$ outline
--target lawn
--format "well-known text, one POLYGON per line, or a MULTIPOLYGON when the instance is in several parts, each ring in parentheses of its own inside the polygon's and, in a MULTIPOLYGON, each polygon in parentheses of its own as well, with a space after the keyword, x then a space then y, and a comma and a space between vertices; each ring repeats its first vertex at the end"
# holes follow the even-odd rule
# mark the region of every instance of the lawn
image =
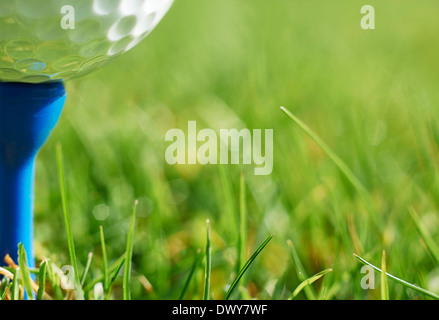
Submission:
MULTIPOLYGON (((380 273, 375 272, 375 289, 362 289, 362 265, 354 253, 381 269, 382 250, 386 250, 386 272, 433 293, 439 294, 439 185, 438 175, 439 137, 439 61, 438 22, 435 1, 368 1, 376 10, 376 30, 363 30, 360 26, 362 1, 216 0, 178 0, 157 29, 140 45, 117 61, 93 74, 67 83, 68 101, 60 123, 39 156, 36 169, 35 246, 37 258, 49 258, 60 267, 70 263, 57 168, 56 144, 62 145, 69 211, 79 270, 84 271, 89 253, 94 253, 84 286, 102 276, 105 262, 101 249, 100 226, 104 229, 108 263, 112 265, 125 253, 133 205, 138 200, 133 242, 130 294, 133 299, 179 299, 202 299, 205 295, 205 265, 211 266, 209 298, 223 299, 245 262, 270 235, 275 235, 249 266, 230 298, 288 299, 303 280, 326 269, 333 269, 297 294, 296 299, 381 299, 383 285, 380 273), (174 127, 184 130, 193 119, 199 129, 274 129, 274 164, 272 175, 256 176, 252 165, 169 165, 165 160, 165 133, 174 127), (210 259, 205 257, 207 224, 210 220, 210 259), (190 281, 186 283, 194 261, 198 261, 190 281), (291 112, 295 121, 281 110, 281 105, 291 112)), ((432 297, 388 278, 389 299, 428 299, 432 297)), ((122 269, 112 288, 112 299, 124 297, 122 269)))

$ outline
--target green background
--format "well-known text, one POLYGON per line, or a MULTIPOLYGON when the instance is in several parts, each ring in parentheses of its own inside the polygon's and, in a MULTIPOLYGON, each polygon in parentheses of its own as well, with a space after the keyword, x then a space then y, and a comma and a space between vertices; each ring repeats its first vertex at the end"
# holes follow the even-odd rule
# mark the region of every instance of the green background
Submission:
MULTIPOLYGON (((318 295, 328 299, 376 299, 380 297, 380 278, 376 272, 376 290, 364 290, 360 287, 361 265, 351 254, 355 252, 379 267, 382 250, 386 250, 388 272, 437 293, 439 289, 439 269, 420 237, 406 207, 412 206, 418 211, 422 224, 433 239, 438 239, 438 153, 439 149, 438 112, 438 22, 436 1, 353 1, 230 0, 181 0, 176 2, 157 29, 139 46, 115 62, 90 76, 67 83, 69 98, 61 122, 38 158, 36 178, 35 231, 37 257, 51 257, 59 265, 69 264, 55 159, 55 143, 63 144, 73 232, 80 265, 84 265, 89 251, 95 253, 88 281, 100 275, 102 266, 99 239, 99 224, 104 227, 110 260, 114 261, 124 253, 130 214, 135 199, 139 199, 133 261, 133 297, 143 299, 178 298, 197 249, 205 247, 206 219, 210 219, 212 231, 212 294, 215 299, 221 298, 236 274, 239 210, 239 183, 241 170, 245 176, 248 225, 248 257, 270 233, 276 236, 250 268, 238 297, 270 299, 276 286, 276 299, 286 299, 300 282, 286 240, 291 239, 309 276, 327 268, 334 270, 313 286, 318 295), (253 176, 253 167, 236 165, 218 166, 185 165, 171 166, 165 162, 165 133, 172 128, 186 129, 189 120, 196 120, 198 128, 227 129, 231 128, 274 129, 274 170, 270 176, 253 176), (350 168, 366 188, 377 216, 376 222, 352 185, 324 152, 279 109, 285 106, 313 129, 350 168), (374 5, 376 13, 376 30, 362 30, 360 9, 365 4, 374 5), (145 276, 153 287, 147 291, 141 286, 140 276, 145 276), (101 221, 95 217, 107 213, 109 217, 101 221)), ((391 299, 424 299, 421 294, 389 282, 391 299)), ((204 268, 199 266, 186 298, 202 298, 204 268)), ((121 297, 120 289, 115 289, 115 297, 121 297)))

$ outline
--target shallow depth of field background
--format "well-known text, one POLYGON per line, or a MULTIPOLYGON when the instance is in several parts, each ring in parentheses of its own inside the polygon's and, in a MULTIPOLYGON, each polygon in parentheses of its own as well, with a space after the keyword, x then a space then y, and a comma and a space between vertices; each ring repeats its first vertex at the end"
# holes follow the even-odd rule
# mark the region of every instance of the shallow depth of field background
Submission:
MULTIPOLYGON (((114 261, 123 254, 131 209, 135 199, 139 199, 133 262, 133 297, 140 299, 177 299, 197 250, 205 247, 206 219, 211 220, 213 260, 212 281, 213 298, 220 299, 235 276, 238 234, 237 228, 240 172, 244 172, 247 190, 248 230, 248 256, 270 233, 276 235, 247 273, 245 286, 252 298, 269 299, 276 282, 284 289, 280 298, 286 298, 299 283, 286 241, 292 239, 309 276, 329 267, 334 271, 314 284, 317 293, 324 287, 326 299, 375 299, 380 297, 380 278, 376 273, 376 290, 361 290, 361 266, 353 256, 354 251, 379 266, 383 248, 388 253, 388 272, 437 293, 439 289, 439 268, 426 250, 407 211, 409 204, 416 209, 431 236, 439 241, 439 185, 438 180, 439 132, 439 55, 437 5, 434 1, 346 1, 180 0, 146 41, 117 61, 90 76, 67 83, 69 98, 62 120, 38 158, 36 178, 35 230, 37 256, 51 257, 59 266, 69 263, 55 159, 55 143, 63 144, 74 239, 82 269, 91 250, 95 254, 88 280, 101 274, 99 224, 104 226, 110 259, 114 261), (171 166, 164 161, 166 131, 172 128, 187 130, 188 120, 196 120, 198 128, 225 128, 274 129, 274 170, 270 176, 253 176, 253 166, 224 165, 235 203, 227 206, 225 185, 218 166, 183 165, 171 166), (280 105, 288 108, 320 135, 349 166, 367 189, 379 214, 379 227, 375 224, 355 190, 324 152, 281 112, 280 105), (360 7, 365 4, 375 5, 377 30, 365 31, 360 28, 360 7), (140 275, 146 277, 153 287, 147 292, 139 280, 140 275)), ((390 282, 390 299, 424 299, 420 294, 390 282)), ((204 267, 200 266, 186 298, 201 298, 204 267)))

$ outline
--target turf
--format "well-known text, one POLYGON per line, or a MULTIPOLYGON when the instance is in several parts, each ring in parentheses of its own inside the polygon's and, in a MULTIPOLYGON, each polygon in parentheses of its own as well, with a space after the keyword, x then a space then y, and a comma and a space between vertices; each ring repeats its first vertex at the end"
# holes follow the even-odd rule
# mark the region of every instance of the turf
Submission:
MULTIPOLYGON (((35 231, 37 258, 48 258, 60 267, 75 259, 81 276, 91 251, 93 258, 84 281, 85 295, 98 281, 112 284, 110 298, 157 299, 202 299, 205 292, 205 258, 199 257, 210 251, 208 298, 223 299, 243 266, 269 235, 275 235, 235 285, 231 298, 281 299, 381 299, 383 291, 386 299, 431 299, 439 294, 439 271, 436 248, 439 242, 439 186, 438 182, 439 126, 438 55, 436 4, 434 0, 410 1, 367 1, 376 9, 376 30, 366 31, 360 28, 362 1, 204 0, 177 1, 162 23, 141 45, 112 64, 87 77, 66 83, 69 97, 61 122, 38 157, 36 177, 35 231), (274 170, 270 176, 253 176, 253 166, 227 165, 168 165, 165 161, 165 132, 172 128, 186 129, 189 120, 196 120, 198 128, 225 128, 274 129, 274 170), (375 290, 362 290, 362 265, 352 254, 375 266, 381 266, 385 250, 384 271, 401 281, 392 281, 375 272, 375 290), (63 211, 64 197, 60 191, 57 167, 57 143, 62 147, 71 238, 66 236, 63 211), (121 270, 125 253, 130 244, 130 276, 121 270), (133 206, 137 199, 135 229, 130 228, 133 206), (210 221, 209 246, 206 250, 206 220, 210 221), (105 241, 101 241, 100 225, 105 231, 105 241), (283 105, 293 118, 281 111, 283 105), (320 271, 332 269, 322 277, 320 271)), ((52 278, 51 265, 47 265, 47 282, 52 278)))

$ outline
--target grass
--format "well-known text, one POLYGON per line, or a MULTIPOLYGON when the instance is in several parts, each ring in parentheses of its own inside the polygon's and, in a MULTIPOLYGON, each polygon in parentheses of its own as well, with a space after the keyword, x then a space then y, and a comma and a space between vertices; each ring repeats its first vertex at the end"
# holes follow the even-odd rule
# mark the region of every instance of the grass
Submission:
POLYGON ((384 250, 382 255, 381 270, 381 299, 384 300, 389 300, 389 290, 387 278, 387 268, 386 255, 384 250))
POLYGON ((103 228, 101 225, 100 230, 101 245, 102 253, 103 264, 104 284, 103 288, 104 286, 105 291, 108 291, 109 289, 109 281, 108 264, 107 251, 105 242, 105 238, 103 228))
MULTIPOLYGON (((311 1, 281 1, 188 0, 176 1, 170 13, 151 35, 130 53, 90 76, 67 83, 68 101, 59 125, 39 155, 36 168, 35 201, 35 248, 38 268, 30 271, 39 283, 40 261, 46 261, 46 299, 75 298, 60 286, 60 271, 63 266, 76 264, 77 276, 85 299, 93 298, 93 290, 102 284, 106 299, 170 299, 203 299, 205 294, 206 220, 210 219, 210 285, 208 299, 224 299, 254 250, 271 234, 275 235, 235 285, 230 298, 289 299, 300 285, 323 270, 333 270, 299 290, 294 299, 432 299, 438 295, 439 196, 438 159, 439 79, 435 68, 439 51, 435 31, 439 26, 435 13, 436 1, 426 0, 401 5, 399 1, 370 1, 377 13, 377 30, 365 31, 359 28, 361 1, 320 2, 318 7, 311 1), (274 170, 270 176, 254 176, 252 165, 168 165, 165 161, 165 133, 172 128, 186 129, 189 120, 197 120, 197 128, 227 129, 231 128, 274 129, 274 170), (361 289, 361 264, 351 256, 354 252, 367 261, 376 262, 376 290, 361 289), (62 169, 58 178, 57 164, 58 144, 62 144, 62 169), (132 228, 132 205, 137 198, 135 233, 132 228), (141 284, 140 278, 150 281, 150 290, 141 284), (401 276, 399 284, 391 275, 401 276), (381 290, 387 280, 387 290, 381 290), (106 233, 101 237, 100 226, 106 233), (378 276, 385 266, 383 277, 378 276)), ((20 273, 4 262, 5 270, 18 278, 6 278, 0 287, 0 297, 20 297, 24 288, 20 273)))
MULTIPOLYGON (((135 225, 136 213, 138 202, 136 199, 133 209, 130 223, 130 227, 128 232, 126 244, 125 261, 124 267, 123 288, 123 300, 131 300, 131 268, 132 264, 133 246, 134 233, 135 225)), ((107 276, 108 272, 104 275, 104 283, 107 276)))
POLYGON ((239 226, 238 243, 238 247, 239 253, 238 251, 237 272, 239 272, 242 268, 246 260, 247 242, 247 224, 246 201, 245 199, 246 195, 245 184, 245 179, 243 173, 241 173, 240 182, 239 210, 239 226))
POLYGON ((408 209, 411 217, 421 238, 431 255, 433 259, 434 263, 439 265, 439 248, 435 241, 429 234, 425 227, 423 225, 421 220, 415 210, 411 207, 408 209))
POLYGON ((378 221, 377 213, 372 205, 372 201, 366 189, 356 176, 339 156, 310 128, 292 113, 284 107, 281 107, 281 110, 291 119, 313 140, 327 155, 334 163, 352 185, 363 201, 369 213, 379 228, 383 225, 378 221))
MULTIPOLYGON (((359 261, 365 265, 372 267, 375 270, 386 276, 390 279, 406 287, 414 290, 425 295, 437 300, 439 299, 439 295, 418 286, 414 284, 409 283, 406 281, 396 277, 393 275, 389 273, 385 272, 385 269, 380 269, 368 262, 362 258, 355 254, 354 255, 359 261)), ((382 280, 383 293, 385 293, 381 295, 386 298, 386 301, 388 299, 387 286, 387 282, 382 280)), ((387 277, 381 277, 383 278, 381 279, 385 278, 387 277)))
POLYGON ((201 261, 204 256, 202 255, 202 251, 200 248, 196 253, 196 258, 195 256, 194 262, 189 273, 186 281, 181 293, 179 297, 179 300, 184 300, 185 297, 190 285, 196 270, 201 261))
POLYGON ((27 255, 23 245, 22 243, 18 244, 19 263, 20 277, 22 280, 23 285, 25 289, 27 297, 32 300, 33 294, 32 286, 31 283, 31 279, 28 264, 27 255))
POLYGON ((321 278, 326 274, 333 271, 331 270, 333 269, 327 269, 318 273, 302 282, 293 292, 289 299, 289 300, 293 300, 304 288, 310 285, 321 278))
POLYGON ((73 281, 74 281, 75 292, 77 296, 77 299, 82 300, 83 298, 83 293, 80 284, 79 271, 78 267, 74 242, 72 234, 67 194, 65 177, 63 157, 62 150, 62 146, 58 143, 56 150, 58 173, 60 188, 61 197, 63 212, 64 220, 69 252, 70 263, 73 268, 74 277, 73 281))
POLYGON ((37 300, 44 300, 45 296, 46 288, 46 276, 47 260, 46 260, 42 262, 41 263, 39 269, 39 274, 38 278, 39 288, 37 292, 37 300))
MULTIPOLYGON (((294 264, 294 268, 296 272, 298 279, 304 283, 306 282, 308 277, 307 272, 306 272, 295 248, 291 240, 288 240, 287 243, 291 250, 291 256, 294 264)), ((306 286, 304 288, 307 298, 311 300, 316 300, 316 294, 312 287, 306 286)))
POLYGON ((208 219, 206 222, 207 226, 206 239, 205 260, 205 270, 204 287, 203 300, 210 300, 210 296, 211 276, 211 270, 212 266, 211 255, 211 250, 210 229, 210 222, 208 219))
POLYGON ((267 245, 271 240, 273 236, 269 236, 258 248, 249 259, 243 266, 229 288, 224 298, 224 300, 229 300, 231 297, 233 293, 236 288, 248 269, 254 261, 256 258, 267 245))

